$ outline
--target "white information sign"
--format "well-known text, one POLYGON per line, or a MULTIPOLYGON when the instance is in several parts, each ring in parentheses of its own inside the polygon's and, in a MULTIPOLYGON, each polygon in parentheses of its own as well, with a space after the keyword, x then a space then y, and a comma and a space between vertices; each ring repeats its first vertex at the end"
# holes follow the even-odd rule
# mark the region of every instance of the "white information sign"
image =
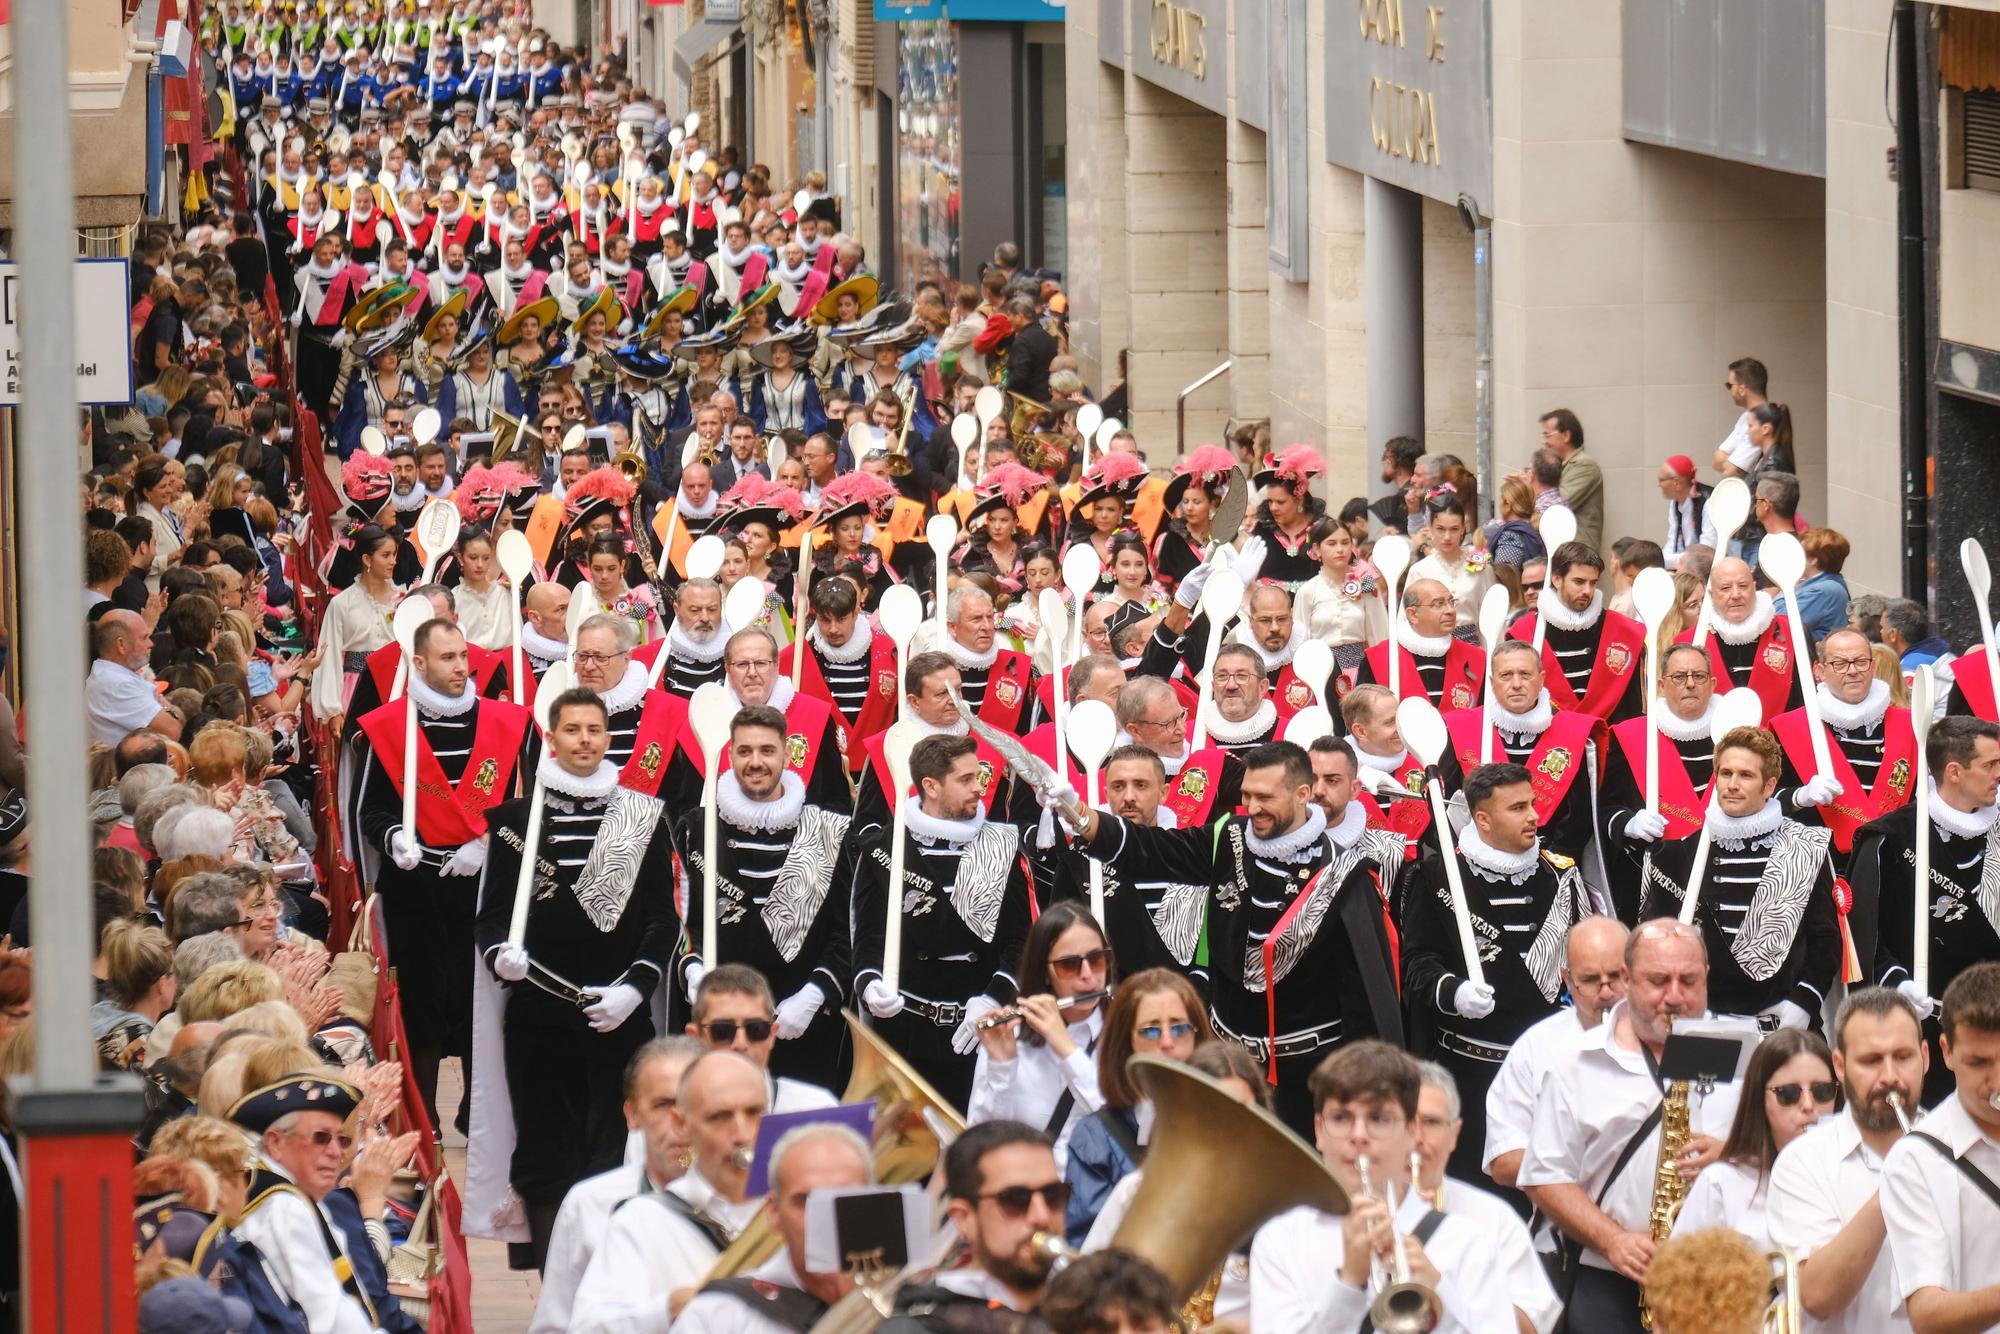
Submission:
MULTIPOLYGON (((78 259, 73 263, 76 393, 79 405, 125 405, 133 400, 128 260, 122 258, 78 259)), ((21 315, 18 264, 0 261, 0 365, 4 365, 4 375, 0 375, 0 405, 16 405, 21 401, 20 380, 21 315)))

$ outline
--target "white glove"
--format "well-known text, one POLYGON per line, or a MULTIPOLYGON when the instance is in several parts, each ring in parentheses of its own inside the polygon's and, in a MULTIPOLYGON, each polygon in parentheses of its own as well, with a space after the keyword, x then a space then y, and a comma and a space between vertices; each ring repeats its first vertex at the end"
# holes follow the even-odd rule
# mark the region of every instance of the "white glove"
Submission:
POLYGON ((1632 816, 1625 825, 1624 833, 1627 838, 1638 842, 1649 843, 1656 841, 1665 833, 1667 826, 1666 818, 1658 813, 1642 809, 1632 816))
POLYGON ((400 826, 390 831, 389 846, 390 855, 396 866, 405 871, 415 870, 421 860, 421 849, 415 840, 400 826))
POLYGON ((891 990, 881 978, 870 979, 863 990, 862 997, 865 1006, 876 1019, 892 1018, 903 1010, 905 1002, 899 991, 891 990))
POLYGON ((706 966, 698 957, 687 962, 683 970, 685 995, 690 1004, 694 1001, 699 985, 706 972, 706 966))
POLYGON ((1760 1012, 1760 1016, 1770 1016, 1775 1018, 1780 1029, 1805 1030, 1810 1026, 1811 1016, 1804 1008, 1789 1000, 1782 1000, 1760 1012))
POLYGON ((1202 591, 1213 569, 1209 562, 1205 561, 1187 574, 1182 580, 1175 593, 1175 602, 1184 609, 1192 611, 1199 605, 1202 591))
POLYGON ((1827 774, 1819 774, 1795 789, 1792 800, 1794 807, 1799 809, 1826 804, 1841 794, 1842 788, 1838 780, 1827 774))
POLYGON ((330 345, 337 349, 344 348, 350 340, 350 331, 343 326, 335 334, 330 341, 330 345))
POLYGON ((493 970, 496 976, 503 981, 516 982, 524 980, 528 975, 530 964, 529 953, 522 947, 507 945, 501 948, 493 960, 493 970))
POLYGON ((462 877, 478 875, 485 864, 487 847, 484 839, 475 839, 460 845, 447 859, 441 869, 441 874, 445 876, 462 877))
POLYGON ((1051 781, 1038 790, 1038 798, 1043 806, 1053 809, 1079 805, 1080 799, 1074 788, 1066 781, 1059 777, 1053 777, 1051 781))
POLYGON ((1916 984, 1914 980, 1907 979, 1897 984, 1896 990, 1916 1008, 1920 1021, 1928 1019, 1935 1013, 1939 1003, 1916 984))
POLYGON ((1453 997, 1453 1006, 1456 1013, 1463 1017, 1477 1019, 1490 1015, 1495 1010, 1495 991, 1490 984, 1474 982, 1468 979, 1458 984, 1453 997))
POLYGON ((804 1034, 826 999, 821 986, 808 981, 797 992, 778 1003, 776 1010, 776 1022, 777 1036, 783 1040, 796 1039, 804 1034))
POLYGON ((1255 582, 1267 554, 1267 545, 1264 539, 1253 535, 1247 538, 1238 550, 1231 567, 1247 586, 1255 582))
POLYGON ((637 988, 625 983, 619 983, 606 988, 588 988, 599 992, 600 998, 596 1003, 585 1008, 584 1013, 594 1031, 601 1033, 609 1033, 617 1029, 638 1009, 643 999, 637 988))
POLYGON ((989 996, 982 993, 967 1000, 965 1018, 955 1031, 952 1040, 954 1051, 961 1055, 971 1054, 978 1047, 978 1022, 999 1007, 999 1003, 989 996))

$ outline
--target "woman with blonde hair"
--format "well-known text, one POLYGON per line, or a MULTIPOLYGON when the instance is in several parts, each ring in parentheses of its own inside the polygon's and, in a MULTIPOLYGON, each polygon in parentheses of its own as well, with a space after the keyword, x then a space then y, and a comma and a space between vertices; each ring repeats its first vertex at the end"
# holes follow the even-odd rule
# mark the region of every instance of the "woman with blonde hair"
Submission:
POLYGON ((238 1012, 264 1001, 283 1001, 284 985, 278 973, 264 964, 246 959, 218 964, 203 973, 181 999, 177 1010, 184 1025, 205 1022, 221 1022, 238 1012))
POLYGON ((243 1033, 232 1037, 228 1032, 217 1039, 221 1049, 213 1056, 202 1079, 197 1102, 198 1114, 226 1119, 231 1108, 247 1093, 295 1073, 324 1069, 324 1061, 308 1047, 258 1033, 243 1033))
POLYGON ((212 1172, 220 1188, 212 1211, 229 1220, 239 1216, 245 1203, 248 1176, 255 1166, 255 1154, 240 1129, 227 1121, 201 1115, 179 1117, 162 1125, 150 1143, 147 1160, 176 1159, 205 1166, 212 1172))
POLYGON ((146 1036, 174 1004, 176 993, 173 943, 163 930, 128 919, 115 919, 105 927, 100 948, 105 970, 103 996, 92 1006, 92 1032, 101 1065, 127 1070, 143 1060, 146 1036))
POLYGON ((1662 655, 1682 632, 1696 623, 1706 590, 1705 580, 1699 575, 1684 569, 1673 573, 1677 599, 1663 620, 1659 632, 1659 647, 1662 655))
POLYGON ((279 1000, 260 1002, 240 1010, 221 1021, 223 1031, 248 1030, 301 1047, 309 1045, 310 1033, 303 1019, 286 1001, 279 1000))
MULTIPOLYGON (((233 462, 219 462, 213 469, 205 496, 210 512, 212 531, 214 517, 222 511, 240 509, 249 496, 252 483, 247 473, 233 462)), ((237 530, 224 528, 222 532, 234 532, 237 530)))
POLYGON ((1907 708, 1909 701, 1909 682, 1903 671, 1899 656, 1887 646, 1878 642, 1870 644, 1874 676, 1887 684, 1890 692, 1890 703, 1892 707, 1907 708))

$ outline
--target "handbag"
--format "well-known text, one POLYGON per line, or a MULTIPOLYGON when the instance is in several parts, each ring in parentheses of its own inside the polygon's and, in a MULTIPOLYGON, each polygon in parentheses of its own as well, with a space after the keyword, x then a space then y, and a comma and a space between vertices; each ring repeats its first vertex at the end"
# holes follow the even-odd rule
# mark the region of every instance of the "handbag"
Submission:
POLYGON ((431 1315, 431 1279, 442 1271, 443 1263, 434 1214, 438 1182, 422 1193, 423 1198, 405 1241, 394 1246, 386 1263, 387 1287, 405 1313, 428 1328, 431 1315))

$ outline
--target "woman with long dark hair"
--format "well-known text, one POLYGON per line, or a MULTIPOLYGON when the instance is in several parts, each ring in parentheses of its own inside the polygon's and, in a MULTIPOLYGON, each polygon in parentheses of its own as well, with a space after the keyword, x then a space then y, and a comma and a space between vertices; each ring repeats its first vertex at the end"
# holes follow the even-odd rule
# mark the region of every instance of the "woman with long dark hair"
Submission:
POLYGON ((356 676, 362 671, 368 654, 392 641, 392 619, 401 595, 394 578, 400 547, 398 537, 373 523, 363 525, 350 540, 359 571, 353 582, 330 600, 322 619, 317 649, 318 667, 313 674, 311 700, 315 718, 329 723, 338 732, 356 676))
POLYGON ((1263 489, 1264 499, 1246 520, 1246 530, 1240 537, 1261 537, 1266 547, 1260 571, 1262 578, 1294 590, 1317 574, 1321 565, 1311 536, 1315 521, 1324 514, 1324 502, 1311 494, 1311 482, 1325 470, 1324 460, 1311 446, 1297 443, 1271 458, 1252 480, 1252 485, 1263 489))
POLYGON ((1098 1085, 1104 1106, 1072 1131, 1064 1175, 1073 1187, 1065 1218, 1065 1232, 1071 1245, 1080 1245, 1113 1188, 1139 1165, 1151 1129, 1152 1111, 1127 1072, 1126 1063, 1133 1054, 1149 1054, 1186 1062, 1197 1047, 1214 1037, 1205 1006, 1187 978, 1166 968, 1152 968, 1131 976, 1117 988, 1107 1013, 1097 1052, 1098 1085))
POLYGON ((1196 449, 1175 465, 1175 475, 1168 483, 1161 499, 1169 520, 1155 539, 1152 555, 1156 576, 1162 587, 1171 593, 1185 576, 1208 559, 1217 544, 1233 535, 1218 535, 1212 530, 1216 512, 1233 481, 1235 464, 1229 450, 1207 444, 1196 449))
POLYGON ((1132 606, 1147 614, 1163 611, 1167 602, 1166 594, 1152 579, 1150 555, 1143 537, 1134 532, 1120 532, 1110 542, 1110 559, 1107 570, 1112 584, 1108 597, 1113 603, 1132 606))
POLYGON ((1673 1228, 1677 1237, 1715 1226, 1733 1227, 1761 1251, 1772 1248, 1767 1221, 1768 1191, 1772 1164, 1783 1149, 1835 1108, 1839 1092, 1826 1042, 1808 1030, 1781 1029, 1764 1038, 1750 1058, 1742 1083, 1736 1115, 1718 1160, 1703 1170, 1690 1188, 1673 1228))
POLYGON ((1105 1001, 1091 1000, 1064 1007, 1060 1002, 1109 989, 1115 984, 1115 962, 1106 935, 1082 903, 1063 900, 1044 911, 1029 932, 1017 970, 1020 985, 1019 1020, 981 1029, 972 1093, 967 1109, 968 1124, 1006 1118, 1045 1128, 1053 1136, 1059 1167, 1066 1157, 1071 1130, 1102 1107, 1094 1052, 1103 1034, 1105 1001))

